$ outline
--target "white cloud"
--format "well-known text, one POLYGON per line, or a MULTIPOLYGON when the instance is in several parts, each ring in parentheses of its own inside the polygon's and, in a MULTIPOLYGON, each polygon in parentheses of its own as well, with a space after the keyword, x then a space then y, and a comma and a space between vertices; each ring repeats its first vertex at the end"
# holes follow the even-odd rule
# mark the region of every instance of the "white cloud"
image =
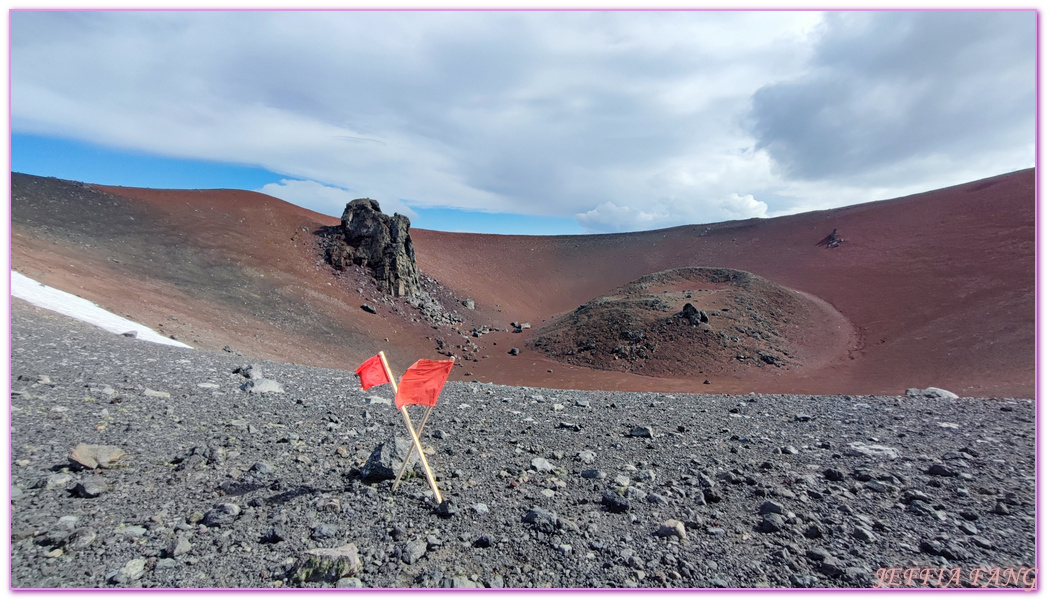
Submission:
POLYGON ((605 202, 593 209, 576 215, 577 221, 590 232, 617 232, 655 229, 690 224, 766 217, 768 207, 764 202, 758 201, 751 195, 730 194, 708 201, 679 201, 662 198, 642 205, 620 205, 611 201, 605 202))
MULTIPOLYGON (((355 199, 364 197, 350 190, 326 185, 313 181, 283 179, 278 183, 267 184, 257 191, 322 214, 341 216, 347 204, 355 199)), ((413 220, 417 218, 417 213, 398 199, 381 199, 379 203, 383 213, 390 215, 397 213, 402 214, 413 220)))
MULTIPOLYGON (((853 190, 927 189, 1033 165, 1030 124, 1035 106, 1006 92, 1031 86, 1034 74, 992 65, 1029 62, 1033 53, 1026 23, 1011 32, 1009 21, 974 12, 965 30, 988 44, 967 48, 964 36, 906 37, 904 59, 891 60, 893 37, 864 35, 851 19, 804 11, 282 12, 17 11, 11 14, 11 115, 13 131, 56 135, 159 154, 264 167, 294 182, 313 182, 390 204, 568 217, 593 214, 580 222, 588 228, 631 227, 617 214, 631 214, 636 226, 776 214, 857 194, 853 190), (915 95, 911 82, 950 91, 941 119, 895 119, 895 115, 931 114, 919 99, 936 97, 934 88, 915 95), (912 122, 929 124, 920 138, 878 136, 880 125, 912 122), (945 127, 949 116, 988 115, 978 123, 998 123, 999 131, 945 127), (952 48, 973 60, 949 62, 950 72, 933 78, 919 76, 952 48), (819 75, 830 70, 848 84, 838 99, 819 75)), ((912 21, 930 33, 945 31, 954 14, 897 12, 876 18, 898 25, 871 30, 893 32, 912 21)), ((280 183, 280 193, 312 201, 334 202, 338 194, 296 183, 280 183)))

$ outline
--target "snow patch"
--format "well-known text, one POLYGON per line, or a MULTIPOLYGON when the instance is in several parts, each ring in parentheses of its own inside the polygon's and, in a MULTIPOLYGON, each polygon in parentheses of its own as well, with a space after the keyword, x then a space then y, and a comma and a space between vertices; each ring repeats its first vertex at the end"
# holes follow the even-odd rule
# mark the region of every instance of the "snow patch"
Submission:
POLYGON ((39 283, 32 279, 12 270, 11 275, 11 296, 24 300, 38 307, 65 315, 96 326, 112 333, 121 334, 131 331, 137 332, 137 338, 151 342, 185 348, 192 347, 163 336, 148 327, 114 314, 85 299, 39 283))

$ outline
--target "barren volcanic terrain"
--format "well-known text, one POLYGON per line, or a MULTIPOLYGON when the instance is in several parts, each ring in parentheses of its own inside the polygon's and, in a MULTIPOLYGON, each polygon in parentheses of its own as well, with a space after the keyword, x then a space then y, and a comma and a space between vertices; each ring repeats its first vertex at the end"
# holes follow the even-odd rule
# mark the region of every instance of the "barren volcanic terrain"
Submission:
POLYGON ((1036 587, 1035 403, 1032 399, 959 398, 929 388, 895 396, 752 394, 742 396, 541 389, 451 381, 421 438, 445 503, 437 506, 423 476, 409 475, 395 491, 391 485, 409 446, 388 385, 362 392, 353 373, 268 361, 245 361, 228 353, 171 347, 116 335, 16 300, 12 308, 11 479, 11 585, 16 588, 287 588, 291 587, 618 588, 1036 587))
POLYGON ((844 353, 854 341, 848 321, 826 304, 743 271, 689 268, 665 271, 646 276, 601 296, 552 322, 537 332, 532 347, 570 364, 587 365, 606 370, 629 371, 654 376, 728 376, 734 378, 758 378, 770 372, 779 377, 782 370, 814 369, 844 353))
MULTIPOLYGON (((445 320, 436 324, 405 300, 382 295, 362 268, 338 271, 323 262, 317 233, 339 221, 257 193, 231 190, 155 190, 106 187, 18 174, 12 174, 12 268, 38 281, 81 296, 193 346, 252 357, 347 370, 384 348, 399 371, 417 358, 455 355, 460 361, 451 379, 558 388, 717 393, 793 393, 898 394, 910 387, 941 387, 965 396, 1031 397, 1034 393, 1035 219, 1035 172, 1027 170, 914 196, 779 218, 681 227, 629 234, 577 236, 502 236, 411 230, 424 287, 443 305, 445 320), (682 310, 682 299, 704 315, 709 334, 664 341, 641 357, 621 344, 624 331, 652 334, 650 324, 623 330, 609 311, 596 320, 604 325, 587 333, 573 315, 578 308, 615 295, 616 289, 661 271, 695 268, 736 270, 755 275, 770 286, 739 304, 735 294, 724 304, 712 284, 644 291, 673 299, 663 320, 682 310), (743 305, 759 308, 775 294, 787 294, 797 305, 745 311, 743 305), (577 343, 595 332, 597 352, 580 361, 577 343), (839 245, 818 244, 833 230, 838 231, 839 245), (574 350, 545 342, 554 338, 575 344, 574 350), (724 314, 748 321, 726 323, 724 314)), ((641 322, 648 308, 624 311, 641 322)))

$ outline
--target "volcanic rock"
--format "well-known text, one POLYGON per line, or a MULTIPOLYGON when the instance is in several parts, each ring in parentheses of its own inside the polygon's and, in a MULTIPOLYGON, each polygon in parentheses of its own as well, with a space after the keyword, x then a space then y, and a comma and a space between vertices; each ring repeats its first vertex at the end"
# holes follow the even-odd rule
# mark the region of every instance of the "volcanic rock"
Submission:
POLYGON ((295 565, 294 574, 294 579, 303 582, 335 582, 344 577, 355 575, 361 566, 357 548, 354 543, 336 548, 322 548, 307 550, 295 565))
POLYGON ((103 478, 95 476, 84 478, 83 481, 76 483, 72 490, 74 495, 85 498, 95 498, 108 491, 109 489, 108 485, 103 478))
POLYGON ((409 232, 410 222, 406 216, 395 214, 391 217, 382 213, 378 201, 364 198, 354 200, 347 205, 341 219, 341 243, 328 249, 328 261, 342 271, 350 264, 359 265, 369 270, 381 290, 385 293, 400 297, 412 297, 422 291, 413 245, 409 232))
POLYGON ((92 469, 97 468, 110 468, 122 458, 125 456, 125 452, 118 447, 112 446, 80 444, 72 451, 70 458, 74 461, 85 467, 92 469))
POLYGON ((960 398, 957 394, 943 389, 932 387, 923 389, 911 388, 906 390, 905 395, 911 398, 921 398, 946 400, 960 398))
MULTIPOLYGON (((402 467, 404 461, 413 445, 411 441, 404 438, 395 438, 386 441, 378 445, 372 452, 366 463, 360 470, 364 481, 378 481, 395 478, 402 467)), ((412 453, 412 464, 417 464, 418 460, 417 453, 412 453)))
POLYGON ((687 320, 692 325, 697 325, 700 323, 709 323, 709 318, 705 312, 697 309, 690 303, 685 303, 683 308, 677 315, 687 320))

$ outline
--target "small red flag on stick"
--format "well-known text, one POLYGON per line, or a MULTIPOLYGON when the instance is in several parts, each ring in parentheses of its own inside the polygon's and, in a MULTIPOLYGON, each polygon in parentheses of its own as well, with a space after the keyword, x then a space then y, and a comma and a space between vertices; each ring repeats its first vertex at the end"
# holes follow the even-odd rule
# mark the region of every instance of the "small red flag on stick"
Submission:
POLYGON ((373 386, 385 384, 391 381, 381 360, 381 356, 377 355, 363 362, 355 371, 359 375, 362 389, 366 390, 373 386))
POLYGON ((420 359, 409 368, 401 378, 395 398, 395 404, 398 409, 409 404, 414 404, 428 406, 434 406, 454 364, 454 360, 438 360, 420 359))

